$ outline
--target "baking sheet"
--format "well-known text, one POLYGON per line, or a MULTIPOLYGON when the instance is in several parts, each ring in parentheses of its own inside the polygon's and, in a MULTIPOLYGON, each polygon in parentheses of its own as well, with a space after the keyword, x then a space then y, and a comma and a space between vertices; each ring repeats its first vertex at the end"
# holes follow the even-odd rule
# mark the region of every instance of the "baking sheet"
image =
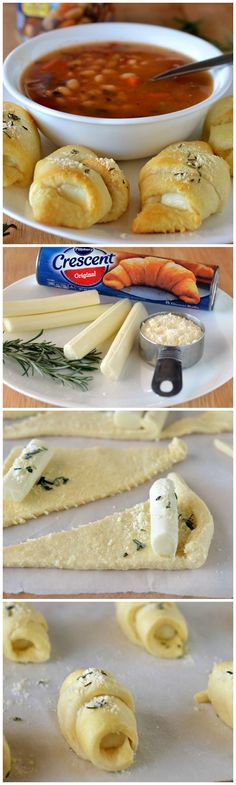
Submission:
POLYGON ((232 731, 219 720, 210 705, 194 706, 193 693, 207 687, 208 674, 214 662, 232 658, 232 603, 187 602, 178 604, 187 619, 190 634, 187 655, 181 660, 161 660, 153 657, 127 640, 116 623, 114 603, 110 602, 92 602, 44 603, 33 603, 47 617, 52 645, 52 658, 48 663, 28 665, 17 664, 5 660, 4 699, 4 730, 12 751, 13 765, 9 781, 100 782, 188 782, 229 781, 232 777, 232 731), (139 747, 133 768, 116 774, 99 770, 91 764, 80 759, 72 752, 60 733, 57 722, 56 709, 60 686, 68 673, 78 668, 94 666, 108 669, 131 690, 135 699, 139 739, 139 747), (21 721, 12 721, 15 716, 21 717, 21 721), (40 679, 47 683, 39 685, 40 679))
MULTIPOLYGON (((200 495, 209 507, 213 515, 215 526, 215 530, 207 562, 200 570, 168 571, 141 570, 137 571, 81 571, 45 569, 18 569, 8 568, 4 570, 4 591, 11 593, 27 592, 39 595, 106 594, 110 595, 132 592, 136 594, 152 592, 182 597, 231 598, 233 594, 232 579, 233 532, 232 489, 233 462, 230 457, 218 451, 213 445, 214 435, 193 435, 184 437, 188 445, 188 456, 185 461, 175 465, 172 469, 180 473, 196 493, 200 495)), ((4 530, 4 545, 14 544, 55 531, 68 530, 96 520, 116 511, 123 510, 148 498, 150 481, 136 489, 74 509, 54 513, 4 530)), ((127 448, 132 443, 98 439, 70 438, 70 447, 101 445, 127 448)), ((56 437, 47 437, 47 442, 55 446, 68 446, 68 438, 56 437)), ((15 444, 24 446, 25 440, 6 441, 4 447, 5 456, 15 444)), ((219 437, 232 444, 232 434, 228 433, 219 437)), ((175 413, 168 416, 168 424, 179 416, 175 413)), ((159 446, 164 447, 170 441, 162 441, 159 446)), ((140 442, 131 442, 142 449, 140 442)), ((143 446, 151 442, 142 442, 143 446)))

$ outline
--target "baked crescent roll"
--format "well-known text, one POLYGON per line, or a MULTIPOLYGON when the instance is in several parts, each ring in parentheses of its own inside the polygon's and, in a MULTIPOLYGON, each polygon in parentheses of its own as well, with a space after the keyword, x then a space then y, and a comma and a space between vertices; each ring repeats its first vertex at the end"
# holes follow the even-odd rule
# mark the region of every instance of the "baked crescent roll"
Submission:
POLYGON ((122 630, 131 642, 144 648, 152 655, 163 658, 179 658, 184 655, 185 645, 188 638, 188 630, 186 621, 174 602, 119 602, 116 604, 117 610, 117 620, 122 630))
POLYGON ((227 725, 232 728, 233 726, 233 661, 224 661, 214 665, 209 677, 207 690, 195 694, 194 698, 197 703, 211 703, 218 717, 227 725))
POLYGON ((3 736, 3 780, 7 779, 10 773, 11 765, 11 758, 10 749, 7 741, 4 735, 3 736))
POLYGON ((228 164, 221 158, 213 154, 211 147, 206 142, 196 141, 192 142, 180 142, 169 146, 145 164, 140 173, 139 182, 142 209, 134 220, 132 228, 135 233, 141 233, 156 232, 160 233, 192 231, 200 227, 203 220, 213 214, 223 211, 230 192, 230 174, 228 164))
POLYGON ((5 188, 14 184, 24 187, 29 185, 32 181, 35 164, 39 160, 41 152, 40 136, 34 120, 29 113, 19 106, 10 102, 3 102, 3 184, 5 188))
POLYGON ((59 724, 61 732, 71 748, 79 757, 89 761, 99 768, 109 771, 120 771, 128 768, 134 763, 134 755, 138 746, 138 740, 134 701, 130 692, 109 673, 96 667, 73 672, 63 682, 60 692, 57 711, 59 724))
POLYGON ((115 220, 127 209, 129 196, 129 185, 123 173, 113 159, 99 158, 89 149, 79 145, 67 145, 54 152, 38 163, 35 170, 34 181, 30 189, 29 199, 36 219, 50 225, 62 225, 81 229, 86 228, 98 222, 105 222, 115 220))
POLYGON ((198 304, 200 300, 200 297, 196 283, 196 278, 194 272, 183 267, 173 261, 159 259, 156 257, 149 256, 144 259, 139 257, 121 260, 119 264, 106 273, 103 279, 104 284, 114 289, 119 290, 134 285, 144 285, 164 289, 177 295, 182 300, 187 303, 198 304))
POLYGON ((50 656, 50 644, 48 636, 48 626, 42 614, 30 605, 26 603, 17 603, 14 604, 10 603, 5 604, 3 610, 3 650, 5 658, 18 662, 42 662, 48 660, 50 656))
POLYGON ((207 115, 203 129, 203 138, 206 139, 211 146, 215 154, 225 159, 229 166, 231 175, 233 175, 233 96, 226 96, 226 97, 219 99, 210 109, 207 115))

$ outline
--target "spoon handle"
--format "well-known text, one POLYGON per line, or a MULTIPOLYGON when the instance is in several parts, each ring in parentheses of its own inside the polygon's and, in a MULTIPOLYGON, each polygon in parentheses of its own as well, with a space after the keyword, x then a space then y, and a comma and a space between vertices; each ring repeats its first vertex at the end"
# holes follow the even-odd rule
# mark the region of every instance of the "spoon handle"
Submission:
POLYGON ((209 58, 203 61, 191 63, 171 69, 162 73, 151 78, 151 81, 158 81, 168 77, 172 77, 189 73, 202 71, 206 69, 218 66, 222 66, 228 64, 232 64, 233 60, 233 52, 231 52, 226 54, 220 55, 213 58, 209 58))

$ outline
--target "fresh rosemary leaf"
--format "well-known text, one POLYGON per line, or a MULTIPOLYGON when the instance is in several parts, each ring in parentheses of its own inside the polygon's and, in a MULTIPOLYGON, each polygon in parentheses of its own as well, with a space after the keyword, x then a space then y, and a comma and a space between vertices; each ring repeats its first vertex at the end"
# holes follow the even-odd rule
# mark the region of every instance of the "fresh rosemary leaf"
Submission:
POLYGON ((37 342, 37 339, 41 337, 43 333, 43 329, 33 338, 25 341, 21 339, 6 340, 3 345, 3 363, 7 359, 16 362, 22 371, 22 375, 30 376, 34 376, 35 372, 48 377, 57 383, 66 384, 73 386, 79 386, 81 390, 86 391, 92 379, 91 373, 97 370, 101 361, 101 354, 95 350, 89 353, 83 358, 79 360, 67 360, 64 355, 63 349, 48 341, 37 342))
POLYGON ((44 451, 47 451, 48 448, 46 447, 42 447, 26 453, 24 453, 24 458, 27 460, 31 459, 31 457, 35 456, 35 455, 40 453, 44 451))
POLYGON ((17 226, 12 223, 3 223, 3 236, 9 236, 10 234, 10 229, 17 229, 17 226))
POLYGON ((144 548, 145 546, 146 545, 142 543, 142 542, 137 539, 133 539, 133 542, 136 544, 137 550, 140 550, 144 548))
POLYGON ((55 479, 51 481, 46 479, 45 476, 40 476, 42 477, 38 480, 37 485, 40 485, 44 490, 48 491, 52 490, 54 486, 61 486, 59 485, 66 484, 69 480, 69 478, 64 478, 66 477, 60 476, 56 477, 55 479))

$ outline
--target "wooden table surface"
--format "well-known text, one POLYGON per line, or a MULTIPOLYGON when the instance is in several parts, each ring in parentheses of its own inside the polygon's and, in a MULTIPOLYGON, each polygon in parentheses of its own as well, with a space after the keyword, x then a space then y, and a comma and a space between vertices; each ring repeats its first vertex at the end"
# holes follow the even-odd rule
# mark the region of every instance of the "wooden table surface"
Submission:
MULTIPOLYGON (((196 261, 204 263, 212 263, 219 264, 220 268, 220 287, 231 296, 233 292, 232 261, 232 249, 227 247, 215 248, 165 248, 158 248, 158 253, 165 257, 170 256, 175 259, 181 258, 191 261, 196 261)), ((4 287, 23 277, 33 274, 35 270, 35 262, 38 249, 31 247, 21 248, 23 247, 4 248, 3 281, 4 287)), ((232 382, 230 381, 207 395, 195 399, 182 405, 178 408, 225 408, 233 406, 232 382)), ((50 405, 48 405, 29 397, 18 393, 5 386, 4 391, 3 404, 5 408, 54 408, 50 405)), ((133 248, 134 252, 144 252, 148 254, 156 254, 156 248, 144 248, 133 248)))
MULTIPOLYGON (((116 21, 126 21, 159 24, 185 30, 194 34, 198 30, 199 34, 215 40, 223 49, 230 48, 232 36, 232 3, 217 3, 217 14, 215 10, 215 3, 136 3, 114 3, 116 21)), ((25 225, 4 215, 3 220, 7 223, 15 223, 16 229, 10 229, 10 234, 4 237, 4 245, 15 244, 50 244, 61 243, 61 238, 54 234, 41 231, 25 225)), ((19 44, 16 31, 16 4, 5 2, 3 6, 3 49, 4 57, 19 44)))

